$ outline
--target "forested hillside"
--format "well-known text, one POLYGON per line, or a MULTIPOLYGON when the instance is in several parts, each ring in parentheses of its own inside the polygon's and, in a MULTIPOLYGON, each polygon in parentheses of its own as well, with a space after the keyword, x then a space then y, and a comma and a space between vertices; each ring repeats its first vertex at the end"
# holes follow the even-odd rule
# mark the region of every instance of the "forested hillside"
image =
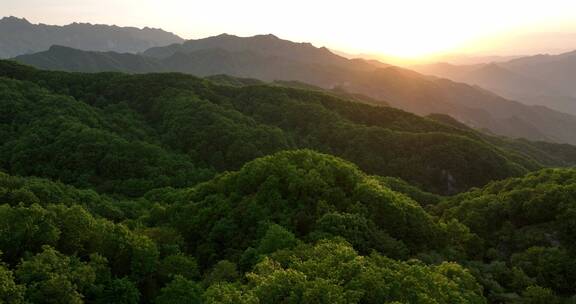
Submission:
POLYGON ((216 36, 189 41, 164 47, 152 48, 141 54, 121 54, 113 52, 86 51, 53 45, 48 51, 13 58, 20 62, 44 69, 81 72, 108 72, 112 71, 130 73, 163 72, 178 72, 203 77, 224 74, 238 77, 253 78, 269 82, 278 81, 298 81, 327 89, 337 89, 364 95, 406 111, 422 115, 438 113, 449 115, 471 127, 504 136, 552 142, 576 144, 576 134, 570 130, 576 129, 576 116, 571 115, 540 106, 529 106, 517 101, 506 99, 478 87, 423 75, 412 71, 378 62, 359 59, 348 59, 337 55, 325 48, 318 48, 308 43, 298 43, 281 39, 273 35, 259 35, 251 37, 240 37, 224 34, 216 36))
POLYGON ((179 74, 124 75, 120 74, 80 74, 40 71, 4 61, 0 74, 12 78, 1 80, 6 89, 2 91, 6 122, 12 126, 3 138, 3 167, 14 174, 44 176, 81 186, 90 185, 125 194, 130 193, 128 189, 113 190, 112 179, 119 179, 142 191, 171 183, 176 180, 194 183, 213 172, 238 169, 247 161, 282 150, 308 148, 335 155, 354 162, 370 174, 399 177, 427 190, 439 193, 452 193, 483 185, 492 180, 515 176, 540 168, 544 161, 549 165, 566 165, 576 161, 570 157, 562 159, 563 145, 550 145, 559 148, 545 151, 536 144, 527 142, 526 146, 505 144, 482 134, 387 107, 376 107, 351 102, 323 92, 266 85, 230 86, 214 84, 207 80, 179 74), (94 150, 90 159, 77 146, 84 141, 86 151, 94 150), (138 179, 148 174, 158 180, 151 184, 138 179), (109 170, 97 170, 105 166, 117 171, 112 176, 109 170), (77 164, 69 163, 77 154, 79 159, 77 164), (32 156, 45 164, 28 161, 32 156), (66 156, 61 153, 67 147, 71 147, 66 156), (163 171, 169 165, 177 169, 163 171), (74 143, 63 146, 59 141, 74 143), (94 138, 102 138, 101 144, 94 138))
POLYGON ((0 303, 490 303, 569 303, 576 294, 575 235, 576 170, 551 168, 576 164, 576 147, 487 136, 442 115, 422 117, 389 107, 355 102, 367 98, 293 83, 264 84, 258 81, 223 76, 203 78, 180 74, 90 74, 42 71, 8 61, 0 61, 0 303))

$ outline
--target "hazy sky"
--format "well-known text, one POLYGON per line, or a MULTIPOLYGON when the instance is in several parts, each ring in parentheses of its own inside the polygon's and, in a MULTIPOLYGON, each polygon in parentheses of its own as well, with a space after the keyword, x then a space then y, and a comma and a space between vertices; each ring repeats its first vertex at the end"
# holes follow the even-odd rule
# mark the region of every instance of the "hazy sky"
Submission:
MULTIPOLYGON (((74 21, 123 25, 159 27, 177 34, 185 38, 199 38, 226 32, 242 36, 271 33, 283 38, 298 41, 308 41, 318 46, 324 46, 354 53, 379 53, 409 57, 445 52, 456 53, 475 51, 494 53, 501 47, 506 47, 506 53, 527 53, 524 49, 515 50, 506 43, 510 35, 529 34, 539 32, 576 32, 576 0, 548 0, 544 1, 524 0, 361 0, 294 0, 288 1, 256 0, 33 0, 0 0, 0 14, 25 17, 33 23, 66 24, 74 21)), ((531 45, 535 49, 548 47, 545 45, 531 45)))

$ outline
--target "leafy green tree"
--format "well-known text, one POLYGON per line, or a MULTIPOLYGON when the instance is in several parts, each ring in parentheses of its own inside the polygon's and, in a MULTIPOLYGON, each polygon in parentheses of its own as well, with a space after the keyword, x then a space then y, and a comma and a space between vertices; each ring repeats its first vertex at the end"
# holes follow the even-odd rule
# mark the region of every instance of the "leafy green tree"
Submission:
POLYGON ((173 281, 161 289, 159 296, 155 298, 154 303, 159 304, 198 304, 203 303, 202 298, 202 291, 198 284, 188 280, 181 276, 178 275, 174 277, 173 281))
POLYGON ((163 259, 158 267, 158 272, 161 277, 164 281, 169 281, 175 276, 180 276, 188 280, 196 280, 200 278, 200 274, 196 260, 192 257, 181 254, 167 256, 163 259))
POLYGON ((474 277, 459 265, 447 263, 434 267, 425 266, 418 262, 408 263, 399 262, 377 255, 367 257, 359 256, 349 244, 335 241, 321 241, 314 246, 301 246, 288 253, 281 251, 264 260, 256 266, 253 272, 247 275, 251 288, 249 292, 253 292, 262 303, 294 302, 341 303, 384 303, 394 301, 407 302, 434 301, 438 303, 485 303, 481 289, 474 277))
POLYGON ((42 245, 50 245, 54 246, 58 240, 61 232, 58 228, 50 219, 50 213, 38 205, 33 205, 28 208, 23 206, 11 207, 7 205, 0 205, 0 248, 3 252, 3 260, 14 265, 25 251, 40 252, 42 245))
POLYGON ((535 304, 554 304, 559 303, 559 299, 555 296, 552 290, 538 286, 531 286, 526 289, 522 295, 524 303, 535 304))
POLYGON ((402 258, 407 256, 408 250, 402 242, 394 239, 387 233, 377 228, 375 224, 361 215, 345 213, 327 213, 317 221, 316 229, 311 235, 312 239, 317 239, 337 237, 341 237, 345 239, 355 247, 360 253, 367 254, 374 250, 378 251, 388 256, 402 258))
POLYGON ((83 303, 84 296, 93 286, 96 282, 96 274, 94 269, 90 264, 82 262, 74 257, 68 257, 58 252, 54 249, 48 246, 44 246, 42 252, 30 258, 23 261, 17 268, 15 273, 18 281, 26 285, 26 300, 35 303, 83 303))
POLYGON ((281 226, 276 224, 270 224, 265 234, 259 242, 259 246, 255 249, 261 254, 268 254, 276 251, 282 249, 287 249, 292 248, 298 244, 298 241, 294 234, 287 230, 281 226))
POLYGON ((217 283, 210 285, 207 289, 204 294, 204 302, 208 304, 256 304, 260 303, 257 297, 250 291, 246 292, 242 290, 242 286, 239 286, 239 284, 229 283, 217 283))
POLYGON ((106 303, 117 304, 136 304, 140 302, 141 295, 136 285, 131 281, 128 278, 112 279, 97 300, 96 302, 102 304, 106 303))
POLYGON ((516 254, 512 256, 512 263, 523 270, 529 276, 535 278, 538 285, 550 288, 559 292, 566 293, 570 293, 574 287, 573 285, 576 279, 576 262, 572 256, 565 250, 558 248, 554 248, 532 247, 524 252, 516 254))
POLYGON ((240 276, 237 269, 237 265, 234 263, 226 260, 222 260, 215 264, 211 271, 207 275, 204 280, 207 285, 211 285, 215 283, 222 282, 232 282, 238 279, 240 276))
POLYGON ((24 303, 25 287, 16 283, 14 280, 14 276, 12 272, 4 265, 0 265, 0 302, 4 303, 17 304, 24 303))

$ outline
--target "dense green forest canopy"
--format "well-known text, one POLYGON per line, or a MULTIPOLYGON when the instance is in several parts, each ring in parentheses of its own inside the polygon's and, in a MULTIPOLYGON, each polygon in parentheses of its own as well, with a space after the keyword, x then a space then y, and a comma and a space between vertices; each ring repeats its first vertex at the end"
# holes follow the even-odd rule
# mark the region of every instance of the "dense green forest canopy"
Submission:
POLYGON ((440 114, 425 118, 388 107, 372 106, 355 102, 354 97, 286 83, 269 84, 227 77, 205 79, 179 74, 86 74, 42 71, 0 60, 0 303, 573 303, 576 292, 576 169, 546 168, 573 165, 575 147, 489 136, 465 127, 440 114))
POLYGON ((180 74, 125 75, 121 74, 82 74, 40 71, 3 60, 0 75, 11 79, 2 79, 2 109, 7 135, 2 138, 3 168, 13 174, 46 176, 79 186, 91 185, 106 192, 136 195, 160 186, 187 186, 208 178, 216 172, 237 169, 247 161, 286 149, 309 148, 341 157, 357 164, 368 173, 401 178, 426 190, 439 193, 452 193, 483 185, 492 180, 521 175, 544 165, 566 165, 575 162, 573 146, 550 144, 544 146, 531 142, 499 139, 433 119, 424 118, 388 107, 370 106, 345 100, 330 93, 258 84, 237 86, 219 85, 203 79, 180 74), (27 162, 29 155, 37 158, 38 162, 27 162), (89 151, 80 151, 74 148, 80 146, 89 151), (61 152, 71 146, 75 151, 61 152), (52 145, 39 145, 42 140, 52 145), (77 157, 77 164, 69 161, 77 157), (107 148, 97 149, 98 144, 107 148), (59 165, 58 160, 68 164, 59 165), (98 164, 98 168, 87 168, 98 164), (91 141, 80 145, 83 140, 91 141))

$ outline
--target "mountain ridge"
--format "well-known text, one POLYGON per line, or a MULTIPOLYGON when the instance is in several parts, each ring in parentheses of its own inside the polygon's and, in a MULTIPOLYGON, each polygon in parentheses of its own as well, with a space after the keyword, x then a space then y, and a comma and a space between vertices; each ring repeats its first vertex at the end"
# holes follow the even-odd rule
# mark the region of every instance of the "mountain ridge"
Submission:
MULTIPOLYGON (((77 63, 73 66, 66 66, 71 59, 61 55, 55 63, 36 65, 41 68, 86 72, 119 71, 131 73, 154 72, 179 72, 202 76, 225 74, 237 77, 252 78, 268 81, 298 81, 328 89, 339 88, 351 93, 358 93, 379 100, 384 100, 392 106, 424 116, 435 113, 447 114, 477 129, 486 129, 493 133, 511 137, 569 143, 576 143, 576 134, 566 131, 576 129, 576 117, 544 108, 524 105, 473 86, 427 76, 400 67, 379 65, 366 61, 350 60, 309 44, 295 43, 269 35, 244 38, 230 35, 221 35, 208 38, 188 41, 183 44, 154 49, 146 55, 133 55, 132 61, 152 62, 147 69, 140 70, 116 63, 123 60, 116 54, 89 53, 84 64, 77 63), (102 60, 109 62, 99 68, 94 63, 102 60), (118 65, 111 70, 107 65, 118 65), (82 70, 83 65, 91 68, 82 70), (157 58, 150 56, 153 52, 157 58)), ((59 54, 49 52, 17 57, 18 61, 34 65, 42 57, 52 58, 59 54)))
POLYGON ((457 65, 435 64, 416 66, 411 67, 420 72, 480 86, 508 98, 517 100, 530 105, 540 105, 571 114, 576 114, 576 90, 571 81, 576 75, 576 50, 555 55, 540 54, 512 59, 508 61, 469 65, 457 65), (490 78, 485 72, 488 67, 492 67, 490 78))
POLYGON ((133 53, 141 52, 151 47, 171 44, 184 41, 181 37, 169 32, 160 29, 147 27, 142 28, 130 27, 124 27, 113 25, 82 23, 77 22, 62 26, 42 24, 34 24, 26 19, 11 16, 0 19, 0 58, 9 58, 25 54, 29 54, 47 50, 52 45, 62 45, 85 50, 128 52, 133 53))

